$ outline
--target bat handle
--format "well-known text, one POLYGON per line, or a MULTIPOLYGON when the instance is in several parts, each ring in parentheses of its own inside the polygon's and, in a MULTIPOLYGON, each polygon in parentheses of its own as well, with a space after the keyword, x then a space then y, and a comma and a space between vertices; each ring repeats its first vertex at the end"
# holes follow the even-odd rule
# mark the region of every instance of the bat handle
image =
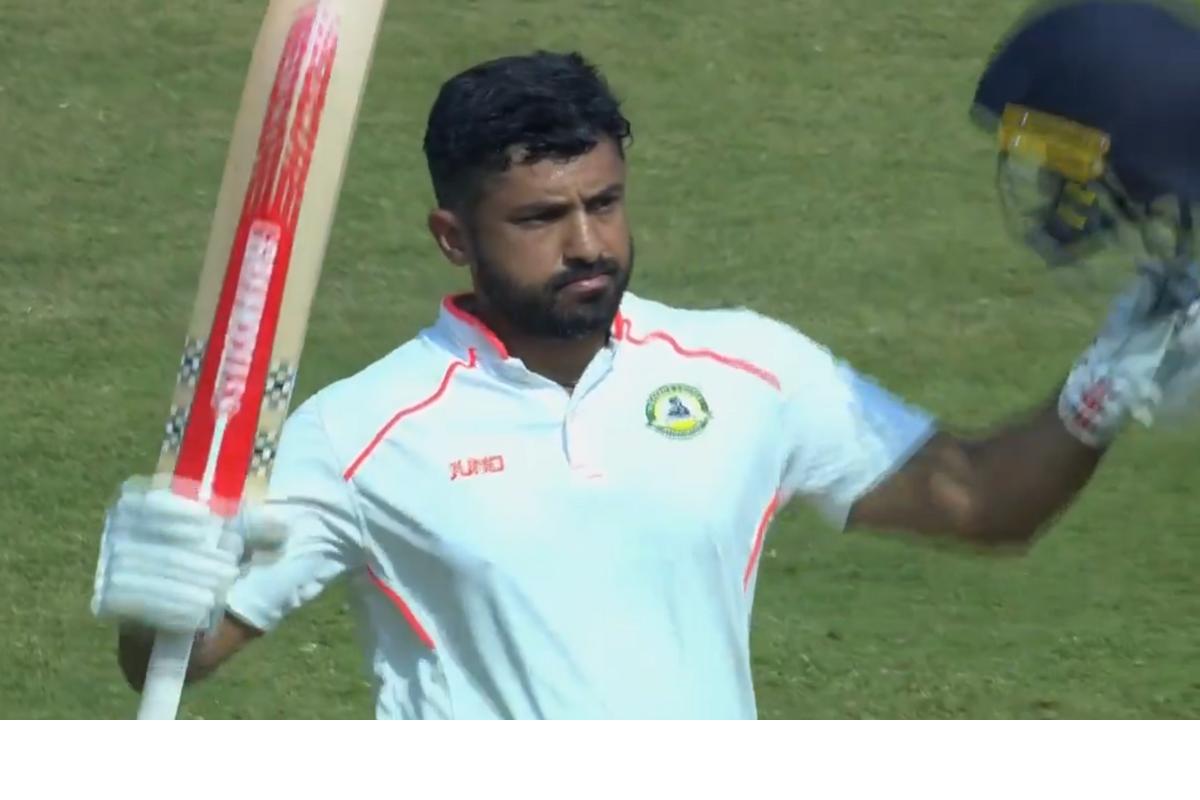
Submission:
POLYGON ((138 720, 171 720, 176 719, 195 636, 189 633, 160 633, 156 635, 149 661, 137 716, 138 720))

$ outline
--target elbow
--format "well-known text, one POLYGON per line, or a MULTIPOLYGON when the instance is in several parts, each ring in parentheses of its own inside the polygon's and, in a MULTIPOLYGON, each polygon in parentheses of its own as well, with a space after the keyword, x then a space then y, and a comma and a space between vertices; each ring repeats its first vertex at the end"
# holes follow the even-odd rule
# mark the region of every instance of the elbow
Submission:
POLYGON ((1042 521, 1020 513, 1012 513, 1021 509, 998 508, 976 493, 965 491, 955 492, 951 506, 956 513, 952 513, 954 533, 960 538, 985 551, 1003 555, 1023 555, 1031 550, 1043 531, 1042 521))
POLYGON ((1003 555, 1023 555, 1031 551, 1043 532, 1044 526, 1042 521, 1008 513, 992 513, 985 507, 976 506, 966 515, 960 532, 963 537, 983 550, 1003 555))
POLYGON ((1030 552, 1041 534, 1041 528, 1022 523, 1007 524, 982 523, 971 528, 966 538, 984 550, 1001 555, 1024 555, 1030 552))

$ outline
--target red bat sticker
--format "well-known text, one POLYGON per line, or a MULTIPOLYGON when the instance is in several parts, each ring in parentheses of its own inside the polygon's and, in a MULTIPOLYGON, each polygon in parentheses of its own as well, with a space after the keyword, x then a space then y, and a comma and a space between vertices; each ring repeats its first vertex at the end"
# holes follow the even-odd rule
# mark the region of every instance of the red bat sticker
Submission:
POLYGON ((204 501, 220 513, 234 513, 241 499, 253 450, 259 414, 296 228, 338 42, 336 16, 316 3, 301 13, 289 31, 264 117, 253 170, 231 252, 174 473, 174 491, 204 501))

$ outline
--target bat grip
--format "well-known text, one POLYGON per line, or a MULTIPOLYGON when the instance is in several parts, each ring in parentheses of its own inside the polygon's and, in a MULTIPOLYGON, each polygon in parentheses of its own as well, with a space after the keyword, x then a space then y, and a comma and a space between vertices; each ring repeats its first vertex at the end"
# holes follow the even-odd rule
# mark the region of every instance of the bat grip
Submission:
POLYGON ((195 636, 190 633, 169 633, 161 632, 156 635, 148 664, 137 716, 138 720, 174 720, 178 710, 195 636))

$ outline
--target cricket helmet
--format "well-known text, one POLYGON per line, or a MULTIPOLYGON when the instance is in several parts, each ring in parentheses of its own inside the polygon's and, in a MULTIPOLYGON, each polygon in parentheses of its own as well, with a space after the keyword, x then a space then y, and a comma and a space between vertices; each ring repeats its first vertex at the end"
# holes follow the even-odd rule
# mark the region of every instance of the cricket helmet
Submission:
POLYGON ((1200 28, 1194 6, 1145 0, 1062 0, 1037 6, 997 46, 977 85, 971 110, 974 121, 995 133, 998 149, 997 184, 1009 226, 1050 265, 1075 263, 1114 241, 1130 245, 1158 260, 1192 259, 1194 215, 1200 214, 1200 28))

